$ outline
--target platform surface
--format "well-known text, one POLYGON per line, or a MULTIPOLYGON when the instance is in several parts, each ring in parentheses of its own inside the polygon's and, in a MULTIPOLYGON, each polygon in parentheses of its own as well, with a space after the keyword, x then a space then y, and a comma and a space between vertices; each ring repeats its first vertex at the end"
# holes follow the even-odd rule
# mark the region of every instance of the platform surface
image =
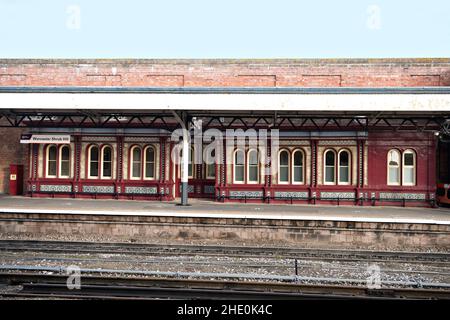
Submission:
POLYGON ((180 217, 244 218, 251 219, 277 219, 300 220, 322 220, 368 222, 388 222, 411 223, 444 224, 450 224, 450 209, 444 208, 419 208, 352 206, 338 206, 283 204, 254 204, 220 203, 207 200, 190 199, 190 206, 178 206, 176 201, 170 202, 126 200, 91 200, 85 199, 39 198, 0 196, 0 214, 5 213, 82 214, 111 215, 173 216, 180 217))

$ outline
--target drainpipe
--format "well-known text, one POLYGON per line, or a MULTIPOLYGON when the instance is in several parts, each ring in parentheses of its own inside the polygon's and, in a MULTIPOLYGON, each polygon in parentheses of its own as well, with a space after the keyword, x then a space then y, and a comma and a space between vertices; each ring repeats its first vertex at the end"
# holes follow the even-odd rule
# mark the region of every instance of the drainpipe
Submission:
POLYGON ((184 112, 181 113, 181 117, 176 111, 172 111, 173 115, 177 121, 181 126, 183 130, 182 158, 182 168, 181 173, 182 171, 181 182, 181 201, 180 206, 188 206, 188 172, 189 150, 189 140, 188 131, 187 126, 188 128, 187 114, 184 112))

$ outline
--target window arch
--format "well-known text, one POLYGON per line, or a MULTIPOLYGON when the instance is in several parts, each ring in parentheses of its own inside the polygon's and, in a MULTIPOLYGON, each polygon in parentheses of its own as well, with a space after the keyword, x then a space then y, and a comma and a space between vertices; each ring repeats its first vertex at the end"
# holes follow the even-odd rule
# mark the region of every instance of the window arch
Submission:
POLYGON ((388 185, 400 185, 400 153, 398 150, 394 149, 388 152, 387 162, 388 170, 387 175, 388 173, 388 185))
POLYGON ((59 150, 59 177, 64 178, 69 178, 70 176, 70 149, 68 145, 62 145, 59 150))
POLYGON ((102 148, 101 157, 101 178, 112 178, 113 166, 113 150, 111 146, 105 146, 102 148))
POLYGON ((146 146, 144 150, 144 175, 145 179, 155 179, 155 171, 156 155, 155 148, 152 146, 146 146))
POLYGON ((250 149, 247 154, 247 183, 250 183, 255 184, 259 182, 259 154, 257 150, 255 149, 250 149))
POLYGON ((46 154, 47 160, 47 166, 46 177, 51 177, 56 178, 57 176, 57 149, 56 145, 49 145, 47 148, 46 154))
POLYGON ((96 145, 91 145, 88 150, 88 177, 91 178, 98 178, 99 176, 99 164, 100 160, 99 147, 96 145))
POLYGON ((286 184, 289 183, 290 171, 290 158, 289 151, 285 149, 281 149, 279 153, 278 160, 278 183, 282 184, 286 184))
POLYGON ((403 152, 402 159, 403 164, 402 169, 402 184, 406 186, 411 186, 416 184, 416 154, 413 150, 409 149, 408 149, 403 152))
POLYGON ((351 166, 351 160, 350 151, 344 149, 338 152, 338 184, 343 184, 345 185, 350 184, 350 176, 351 174, 350 170, 351 166))
POLYGON ((298 149, 294 151, 292 155, 292 182, 295 184, 303 184, 304 182, 304 154, 302 150, 298 149))
POLYGON ((334 150, 326 150, 324 154, 324 184, 335 184, 336 182, 336 154, 334 150))
POLYGON ((142 163, 142 151, 141 147, 137 146, 133 146, 130 150, 130 161, 131 165, 130 176, 131 179, 141 179, 142 175, 142 169, 141 171, 142 163))
POLYGON ((244 151, 240 149, 236 149, 233 156, 234 176, 234 183, 244 183, 245 178, 244 170, 245 172, 245 155, 244 151))

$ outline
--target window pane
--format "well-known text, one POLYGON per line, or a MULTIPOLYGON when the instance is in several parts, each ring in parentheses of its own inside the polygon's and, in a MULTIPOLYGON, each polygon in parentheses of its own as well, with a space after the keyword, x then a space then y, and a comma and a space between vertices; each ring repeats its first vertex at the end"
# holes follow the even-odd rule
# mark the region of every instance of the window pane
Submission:
POLYGON ((334 170, 334 166, 330 166, 332 167, 326 167, 325 174, 325 181, 328 182, 334 182, 335 171, 334 170))
POLYGON ((146 149, 146 162, 154 162, 154 152, 153 147, 152 149, 151 147, 146 149))
POLYGON ((48 163, 48 175, 55 176, 56 176, 56 169, 57 165, 56 160, 49 160, 48 163))
POLYGON ((243 151, 237 151, 235 154, 235 164, 238 165, 243 165, 244 163, 244 155, 243 151))
POLYGON ((389 154, 389 165, 395 166, 399 165, 399 153, 396 151, 390 151, 389 154))
POLYGON ((293 172, 294 178, 294 182, 302 182, 303 180, 303 168, 298 166, 295 166, 294 169, 294 174, 293 172))
POLYGON ((110 174, 112 173, 111 162, 105 162, 104 160, 103 165, 103 176, 105 177, 109 177, 113 176, 110 174))
POLYGON ((414 164, 414 155, 411 153, 405 153, 404 156, 404 165, 409 166, 413 166, 414 164))
POLYGON ((249 181, 256 182, 257 182, 258 178, 258 167, 256 166, 250 166, 249 169, 249 181))
POLYGON ((188 168, 188 176, 191 177, 193 176, 193 168, 192 163, 189 163, 188 168))
POLYGON ((282 166, 284 167, 280 167, 280 182, 287 182, 289 181, 288 172, 288 167, 286 166, 282 166))
POLYGON ((301 151, 297 151, 296 153, 295 151, 294 158, 294 166, 302 166, 303 164, 303 155, 301 151))
POLYGON ((71 162, 67 161, 62 161, 61 164, 61 176, 69 176, 69 163, 71 162))
POLYGON ((48 153, 48 158, 49 160, 53 160, 56 161, 56 148, 55 146, 51 146, 50 148, 49 146, 48 153))
POLYGON ((397 168, 389 168, 389 183, 399 183, 399 169, 397 168))
POLYGON ((64 160, 68 161, 70 157, 69 151, 69 147, 65 146, 61 148, 61 159, 64 160))
POLYGON ((244 166, 240 165, 236 165, 238 166, 235 166, 235 181, 239 181, 240 182, 244 181, 244 166))
POLYGON ((252 165, 256 165, 258 162, 257 152, 255 151, 251 151, 249 154, 249 164, 252 165))
POLYGON ((213 164, 209 164, 207 168, 208 173, 207 176, 210 177, 215 177, 215 165, 213 164))
POLYGON ((334 166, 335 164, 335 156, 334 152, 330 151, 329 150, 326 154, 326 166, 334 166))
POLYGON ((282 151, 280 154, 280 165, 285 165, 287 166, 289 162, 289 156, 287 151, 282 151))
POLYGON ((90 152, 90 157, 91 161, 98 161, 99 158, 98 147, 91 147, 90 152))
POLYGON ((133 162, 132 171, 132 176, 136 178, 139 178, 141 175, 141 166, 140 162, 133 162))
POLYGON ((348 166, 349 164, 349 156, 348 152, 344 151, 340 153, 340 165, 343 166, 348 166))
POLYGON ((140 162, 141 156, 141 150, 138 148, 134 148, 133 151, 133 161, 138 162, 136 161, 140 162))
POLYGON ((154 176, 154 163, 150 162, 146 162, 146 177, 149 178, 153 178, 154 176))
POLYGON ((408 168, 404 168, 404 183, 409 184, 413 184, 414 182, 414 168, 410 167, 406 167, 408 168))
POLYGON ((103 161, 111 161, 112 159, 112 153, 111 148, 107 147, 103 149, 103 161))
POLYGON ((91 160, 90 167, 90 176, 94 176, 92 177, 98 176, 98 162, 92 161, 91 160))
POLYGON ((349 168, 347 167, 340 167, 339 172, 340 176, 338 177, 340 178, 339 181, 342 182, 349 182, 349 168))

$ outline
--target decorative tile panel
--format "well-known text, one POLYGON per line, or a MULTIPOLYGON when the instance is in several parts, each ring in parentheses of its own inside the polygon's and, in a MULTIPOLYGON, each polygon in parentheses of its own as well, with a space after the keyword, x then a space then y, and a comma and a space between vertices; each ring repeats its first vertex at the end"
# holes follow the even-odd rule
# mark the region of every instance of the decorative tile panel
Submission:
POLYGON ((151 143, 160 142, 160 141, 159 137, 125 137, 124 140, 125 142, 129 142, 140 143, 138 142, 145 143, 151 143))
POLYGON ((230 193, 229 193, 231 198, 245 198, 243 197, 252 198, 262 198, 263 196, 263 192, 261 191, 230 191, 230 193))
POLYGON ((157 194, 157 187, 148 187, 130 186, 126 186, 125 189, 125 193, 130 194, 157 194))
POLYGON ((318 145, 323 146, 356 146, 356 141, 352 140, 319 140, 318 143, 318 145))
POLYGON ((279 147, 288 146, 310 146, 310 141, 308 140, 280 140, 279 145, 281 146, 279 147))
POLYGON ((83 185, 82 190, 82 192, 89 193, 114 193, 114 186, 95 186, 83 185))
POLYGON ((40 185, 40 191, 43 192, 71 192, 72 190, 72 186, 70 185, 40 185))
POLYGON ((422 193, 400 193, 390 192, 392 193, 384 192, 380 192, 380 198, 381 200, 385 199, 389 200, 394 199, 398 199, 417 200, 425 200, 426 198, 426 194, 422 193))
POLYGON ((328 199, 338 199, 336 198, 345 199, 354 199, 355 197, 355 193, 353 192, 321 192, 320 195, 321 199, 325 200, 328 199))
POLYGON ((116 142, 116 137, 112 136, 85 136, 81 138, 83 142, 116 142))
POLYGON ((290 197, 297 198, 308 198, 308 192, 300 192, 282 191, 275 191, 274 194, 276 198, 292 198, 290 197))

